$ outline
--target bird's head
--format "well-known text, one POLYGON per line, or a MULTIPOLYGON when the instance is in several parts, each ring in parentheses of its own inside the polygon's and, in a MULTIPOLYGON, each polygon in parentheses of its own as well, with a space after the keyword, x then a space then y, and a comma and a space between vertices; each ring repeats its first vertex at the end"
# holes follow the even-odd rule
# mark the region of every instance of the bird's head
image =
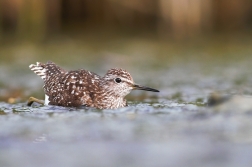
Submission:
POLYGON ((126 70, 113 68, 113 69, 108 70, 108 71, 103 78, 104 82, 102 86, 106 88, 105 89, 116 96, 120 97, 124 97, 132 91, 130 90, 143 90, 148 91, 159 92, 158 90, 144 86, 139 85, 135 83, 134 83, 133 79, 129 73, 126 70))

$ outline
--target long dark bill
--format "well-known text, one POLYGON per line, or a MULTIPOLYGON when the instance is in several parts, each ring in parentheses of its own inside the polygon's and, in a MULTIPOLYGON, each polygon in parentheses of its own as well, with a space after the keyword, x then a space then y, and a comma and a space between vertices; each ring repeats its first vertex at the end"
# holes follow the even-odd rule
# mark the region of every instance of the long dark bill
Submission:
POLYGON ((160 91, 149 87, 148 87, 135 84, 134 86, 133 84, 133 88, 136 90, 142 90, 155 92, 159 92, 160 91))

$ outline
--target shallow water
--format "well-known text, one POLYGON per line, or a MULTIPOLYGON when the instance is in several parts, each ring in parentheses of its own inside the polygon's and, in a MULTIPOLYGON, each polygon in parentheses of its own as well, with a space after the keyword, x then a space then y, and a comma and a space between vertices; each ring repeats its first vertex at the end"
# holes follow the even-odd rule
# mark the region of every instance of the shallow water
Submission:
POLYGON ((67 38, 62 41, 56 41, 40 44, 22 43, 1 45, 1 61, 0 66, 1 72, 0 93, 2 101, 0 105, 0 166, 73 166, 186 166, 250 166, 252 151, 252 111, 234 111, 216 112, 214 108, 206 107, 207 98, 211 92, 218 91, 224 94, 242 94, 251 95, 251 67, 252 41, 245 37, 238 39, 208 41, 182 44, 137 37, 127 38, 123 40, 114 37, 108 41, 101 41, 94 37, 91 41, 85 38, 79 40, 67 38), (159 89, 160 93, 136 91, 127 96, 130 106, 116 110, 100 110, 89 108, 67 108, 55 106, 41 106, 36 104, 31 107, 26 107, 25 100, 32 95, 43 99, 42 81, 28 69, 28 65, 37 61, 44 62, 48 60, 53 61, 67 69, 73 69, 84 68, 96 72, 101 75, 105 74, 106 70, 112 67, 120 67, 126 69, 130 72, 137 83, 159 89))

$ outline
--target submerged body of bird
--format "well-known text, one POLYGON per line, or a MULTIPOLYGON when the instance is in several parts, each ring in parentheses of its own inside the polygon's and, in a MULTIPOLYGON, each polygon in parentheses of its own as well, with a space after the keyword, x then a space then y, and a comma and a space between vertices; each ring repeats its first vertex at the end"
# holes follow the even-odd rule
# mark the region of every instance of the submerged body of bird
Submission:
MULTIPOLYGON (((58 66, 54 63, 50 62, 43 64, 37 62, 37 64, 32 64, 28 67, 44 80, 44 85, 45 99, 44 104, 72 107, 78 107, 84 105, 84 106, 93 107, 101 109, 114 109, 127 106, 127 104, 124 98, 125 96, 135 89, 148 91, 159 92, 158 90, 151 88, 139 85, 134 83, 133 79, 130 74, 126 71, 122 69, 117 69, 115 68, 108 70, 106 74, 102 77, 92 72, 85 70, 66 71, 58 66)), ((37 100, 34 98, 30 98, 28 104, 31 105, 33 101, 37 100)))

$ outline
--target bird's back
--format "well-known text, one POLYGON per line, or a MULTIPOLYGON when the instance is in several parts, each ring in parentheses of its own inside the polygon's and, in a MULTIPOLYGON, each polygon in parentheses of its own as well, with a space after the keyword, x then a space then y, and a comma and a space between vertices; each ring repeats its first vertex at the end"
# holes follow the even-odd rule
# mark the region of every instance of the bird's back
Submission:
POLYGON ((75 106, 77 107, 83 105, 92 106, 93 102, 92 95, 92 89, 98 89, 98 81, 101 77, 96 74, 85 70, 81 70, 71 71, 67 72, 52 62, 49 62, 45 64, 37 63, 37 65, 33 64, 29 66, 32 71, 41 77, 44 81, 44 85, 43 87, 46 95, 48 96, 49 104, 53 105, 66 106, 75 106))

